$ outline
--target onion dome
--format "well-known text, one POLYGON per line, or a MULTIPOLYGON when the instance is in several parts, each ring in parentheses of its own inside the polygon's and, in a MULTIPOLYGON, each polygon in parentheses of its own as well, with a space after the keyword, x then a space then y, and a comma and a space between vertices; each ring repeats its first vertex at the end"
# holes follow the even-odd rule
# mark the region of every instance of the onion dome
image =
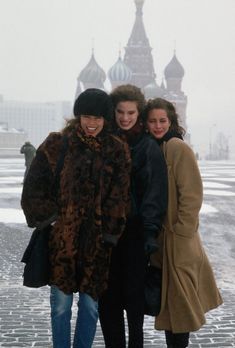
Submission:
POLYGON ((178 60, 175 53, 174 54, 174 55, 170 62, 169 63, 166 67, 164 71, 166 80, 167 79, 170 78, 183 78, 184 74, 184 69, 180 62, 178 60))
POLYGON ((111 83, 114 82, 126 83, 130 82, 132 76, 132 72, 128 66, 124 63, 120 55, 116 63, 109 69, 108 74, 109 80, 110 78, 111 83))
POLYGON ((155 81, 151 83, 144 87, 144 93, 146 98, 149 99, 153 99, 159 97, 164 97, 162 96, 166 93, 165 92, 162 88, 158 86, 156 82, 155 81))
POLYGON ((93 51, 92 54, 91 58, 89 62, 85 67, 80 73, 78 79, 79 80, 84 84, 103 84, 106 78, 106 75, 104 71, 98 64, 95 59, 93 51))

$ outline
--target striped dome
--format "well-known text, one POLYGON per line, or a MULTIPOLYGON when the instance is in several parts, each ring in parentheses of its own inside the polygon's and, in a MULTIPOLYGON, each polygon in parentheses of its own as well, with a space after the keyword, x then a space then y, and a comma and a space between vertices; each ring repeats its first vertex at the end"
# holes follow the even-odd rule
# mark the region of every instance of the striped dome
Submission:
POLYGON ((167 79, 170 78, 182 78, 184 75, 184 69, 180 62, 178 60, 174 52, 174 55, 170 62, 169 63, 166 67, 164 71, 166 80, 167 79))
POLYGON ((116 63, 110 68, 108 72, 108 76, 111 82, 128 82, 131 80, 132 72, 128 66, 123 62, 120 56, 119 57, 116 63))
POLYGON ((79 80, 83 83, 102 83, 105 81, 106 77, 106 75, 104 71, 98 64, 95 59, 93 52, 91 58, 91 59, 84 69, 80 72, 78 79, 79 80))

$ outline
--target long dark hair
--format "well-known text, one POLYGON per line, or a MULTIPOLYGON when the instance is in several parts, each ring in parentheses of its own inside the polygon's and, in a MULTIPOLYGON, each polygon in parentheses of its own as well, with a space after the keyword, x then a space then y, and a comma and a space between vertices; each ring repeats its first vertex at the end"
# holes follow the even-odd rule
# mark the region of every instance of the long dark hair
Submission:
POLYGON ((141 89, 136 86, 129 84, 125 84, 127 85, 121 85, 112 90, 110 94, 111 98, 114 108, 114 110, 119 102, 131 101, 136 102, 138 111, 140 115, 143 113, 146 104, 145 97, 141 90, 141 89))
POLYGON ((179 117, 173 104, 170 102, 162 98, 154 98, 156 99, 152 99, 148 100, 144 113, 144 121, 146 124, 148 116, 148 115, 151 110, 156 109, 162 109, 166 111, 167 115, 168 118, 171 124, 169 130, 177 133, 183 137, 184 136, 186 132, 184 128, 183 127, 179 125, 179 117))

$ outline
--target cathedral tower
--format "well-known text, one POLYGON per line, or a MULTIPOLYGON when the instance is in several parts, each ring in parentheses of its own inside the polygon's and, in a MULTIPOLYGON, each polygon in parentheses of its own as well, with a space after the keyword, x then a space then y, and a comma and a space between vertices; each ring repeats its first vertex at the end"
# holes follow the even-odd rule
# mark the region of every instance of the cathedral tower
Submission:
POLYGON ((125 49, 124 63, 131 69, 132 73, 131 83, 143 89, 146 86, 150 84, 154 84, 156 75, 155 76, 153 61, 152 52, 151 54, 152 49, 149 44, 149 41, 147 37, 143 21, 143 11, 142 11, 145 0, 134 0, 136 7, 136 16, 134 25, 127 45, 125 49))
MULTIPOLYGON (((180 122, 184 129, 187 131, 186 113, 187 103, 187 98, 181 88, 182 80, 184 76, 184 69, 179 61, 176 56, 175 50, 173 56, 171 60, 165 68, 164 72, 166 83, 166 93, 165 98, 175 104, 178 113, 180 118, 180 122)), ((190 143, 190 136, 187 132, 186 138, 187 142, 190 143)))
MULTIPOLYGON (((118 59, 108 72, 108 77, 110 81, 112 89, 119 85, 128 83, 133 84, 141 88, 145 95, 146 99, 159 97, 164 98, 174 103, 180 118, 181 125, 187 130, 186 114, 187 102, 187 97, 182 90, 182 82, 184 75, 184 69, 177 57, 175 50, 171 60, 166 67, 164 71, 165 81, 162 81, 161 86, 158 85, 154 68, 152 52, 145 29, 143 19, 143 7, 146 0, 134 0, 136 8, 136 15, 134 24, 125 51, 124 59, 122 59, 120 52, 118 59)), ((98 64, 94 56, 93 50, 88 64, 81 72, 78 78, 76 96, 80 94, 82 90, 90 87, 94 87, 104 89, 104 82, 106 78, 105 72, 98 64)), ((190 144, 190 136, 187 132, 186 140, 190 144)))

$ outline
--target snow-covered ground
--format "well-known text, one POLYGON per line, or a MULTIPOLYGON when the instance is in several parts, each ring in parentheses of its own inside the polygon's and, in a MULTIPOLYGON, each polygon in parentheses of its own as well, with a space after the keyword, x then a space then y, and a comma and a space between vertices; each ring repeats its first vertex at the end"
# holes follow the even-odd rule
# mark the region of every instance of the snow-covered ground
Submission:
MULTIPOLYGON (((234 214, 235 208, 235 162, 199 162, 204 188, 204 199, 200 214, 200 230, 203 241, 209 257, 215 267, 215 271, 219 278, 221 287, 226 288, 235 288, 235 270, 229 266, 234 263, 235 257, 235 218, 234 214)), ((21 209, 20 203, 20 199, 23 186, 22 184, 25 167, 23 158, 9 159, 0 159, 0 223, 4 223, 9 227, 15 228, 19 227, 31 231, 27 227, 24 215, 21 209)))
MULTIPOLYGON (((20 206, 20 199, 23 185, 22 185, 24 170, 25 170, 23 158, 8 159, 0 159, 0 222, 7 223, 17 223, 15 224, 25 223, 25 218, 20 206)), ((209 196, 217 197, 224 196, 230 197, 235 196, 235 188, 233 184, 235 181, 235 162, 203 162, 200 167, 203 181, 204 191, 204 202, 201 209, 201 215, 210 214, 214 214, 219 212, 218 207, 215 207, 214 203, 210 201, 209 196)))
POLYGON ((8 159, 4 158, 0 158, 0 222, 8 224, 25 224, 25 218, 20 206, 20 199, 23 185, 22 185, 25 168, 24 163, 24 158, 14 158, 8 159))
MULTIPOLYGON (((23 266, 19 261, 27 244, 32 230, 26 226, 25 218, 20 206, 20 200, 23 184, 24 166, 24 159, 0 159, 0 258, 0 280, 1 300, 0 311, 1 321, 6 337, 0 335, 0 347, 6 347, 6 343, 11 336, 20 341, 16 345, 12 344, 11 347, 22 346, 33 347, 37 340, 34 335, 41 340, 45 336, 50 341, 49 320, 50 316, 49 303, 49 295, 47 286, 36 290, 22 287, 22 276, 23 266), (38 327, 35 328, 35 321, 38 327)), ((203 243, 214 270, 217 282, 224 298, 225 305, 214 311, 208 313, 206 330, 201 332, 201 336, 196 333, 191 334, 192 346, 199 347, 207 347, 201 343, 217 337, 219 343, 207 346, 232 347, 228 342, 232 342, 234 333, 233 320, 234 316, 235 272, 235 233, 234 229, 235 223, 235 163, 207 162, 209 163, 200 163, 204 189, 204 202, 201 210, 200 225, 200 231, 203 243)), ((163 333, 153 331, 153 318, 146 316, 144 328, 147 346, 161 346, 156 343, 160 338, 164 342, 163 333)), ((102 336, 99 325, 96 338, 100 343, 94 346, 103 347, 102 336)), ((75 301, 73 313, 77 313, 75 301)))

